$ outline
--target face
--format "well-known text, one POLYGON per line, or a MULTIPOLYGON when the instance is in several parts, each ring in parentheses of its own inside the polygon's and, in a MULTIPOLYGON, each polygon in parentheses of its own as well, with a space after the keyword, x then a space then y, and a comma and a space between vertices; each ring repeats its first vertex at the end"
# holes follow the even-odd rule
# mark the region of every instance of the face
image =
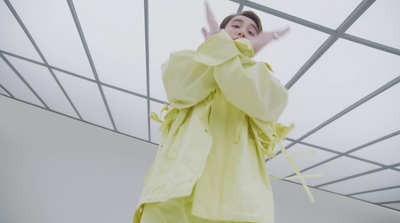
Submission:
POLYGON ((255 22, 246 16, 238 15, 234 17, 227 23, 227 24, 224 30, 230 35, 232 39, 236 39, 243 38, 249 39, 254 38, 257 34, 257 27, 255 22))

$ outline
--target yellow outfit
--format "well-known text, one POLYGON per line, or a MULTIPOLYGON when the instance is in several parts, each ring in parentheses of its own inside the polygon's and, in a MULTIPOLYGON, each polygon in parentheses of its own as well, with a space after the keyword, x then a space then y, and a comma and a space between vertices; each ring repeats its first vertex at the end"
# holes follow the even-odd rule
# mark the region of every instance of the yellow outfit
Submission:
MULTIPOLYGON (((274 157, 273 149, 276 142, 282 140, 290 129, 276 122, 287 103, 288 92, 271 73, 269 65, 251 60, 254 55, 252 44, 246 39, 234 40, 224 30, 211 37, 195 51, 188 50, 172 53, 168 62, 163 65, 163 80, 170 105, 159 129, 163 133, 156 158, 146 177, 144 189, 134 219, 134 223, 139 223, 143 213, 150 210, 145 208, 178 200, 183 204, 190 199, 190 210, 193 216, 216 221, 236 221, 269 223, 274 221, 273 198, 268 174, 264 162, 265 156, 274 157)), ((164 216, 175 214, 165 209, 164 216)), ((159 119, 153 115, 153 119, 159 119)), ((186 222, 182 220, 174 222, 186 222)))

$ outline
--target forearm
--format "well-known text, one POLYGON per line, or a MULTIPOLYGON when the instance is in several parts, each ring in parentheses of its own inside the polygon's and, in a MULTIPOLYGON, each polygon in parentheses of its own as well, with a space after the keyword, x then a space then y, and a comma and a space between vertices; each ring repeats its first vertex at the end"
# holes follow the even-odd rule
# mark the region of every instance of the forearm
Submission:
POLYGON ((273 34, 272 36, 271 33, 260 33, 259 35, 254 38, 250 39, 250 41, 252 44, 254 49, 254 53, 256 54, 264 47, 272 41, 274 40, 273 34))

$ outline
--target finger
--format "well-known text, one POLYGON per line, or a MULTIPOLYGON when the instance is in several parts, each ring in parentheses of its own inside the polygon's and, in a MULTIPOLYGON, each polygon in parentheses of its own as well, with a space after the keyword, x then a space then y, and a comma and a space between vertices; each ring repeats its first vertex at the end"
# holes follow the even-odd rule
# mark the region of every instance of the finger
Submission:
POLYGON ((219 30, 219 26, 216 20, 214 15, 209 6, 207 1, 205 1, 206 10, 207 14, 207 19, 209 26, 212 31, 217 31, 219 30))
POLYGON ((208 33, 206 29, 203 27, 201 30, 204 37, 205 38, 207 38, 208 33))

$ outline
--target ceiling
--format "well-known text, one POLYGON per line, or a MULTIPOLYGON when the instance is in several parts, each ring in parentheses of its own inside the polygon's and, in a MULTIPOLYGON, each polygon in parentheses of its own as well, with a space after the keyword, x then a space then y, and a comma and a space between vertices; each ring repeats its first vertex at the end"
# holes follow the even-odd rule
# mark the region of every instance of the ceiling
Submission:
MULTIPOLYGON (((397 23, 400 19, 400 1, 342 0, 329 1, 309 0, 299 1, 247 0, 209 0, 210 6, 219 22, 228 14, 243 10, 253 10, 262 18, 264 30, 270 31, 277 30, 290 26, 291 30, 289 34, 264 48, 254 59, 267 62, 273 67, 276 76, 289 90, 290 98, 288 106, 280 119, 281 123, 297 125, 283 144, 292 154, 314 149, 315 155, 294 157, 303 173, 325 173, 325 177, 306 180, 311 187, 364 201, 394 210, 400 211, 400 80, 400 73, 397 66, 400 62, 400 29, 397 23)), ((204 41, 200 30, 206 23, 203 1, 174 0, 166 1, 157 0, 131 1, 126 0, 104 1, 41 0, 29 1, 4 0, 0 2, 0 97, 8 97, 74 119, 153 144, 159 144, 158 123, 150 120, 148 116, 150 111, 158 112, 167 101, 161 79, 161 65, 167 60, 170 53, 184 49, 195 49, 204 41)), ((294 172, 281 154, 271 160, 267 160, 266 165, 271 175, 283 177, 292 176, 294 172)))

